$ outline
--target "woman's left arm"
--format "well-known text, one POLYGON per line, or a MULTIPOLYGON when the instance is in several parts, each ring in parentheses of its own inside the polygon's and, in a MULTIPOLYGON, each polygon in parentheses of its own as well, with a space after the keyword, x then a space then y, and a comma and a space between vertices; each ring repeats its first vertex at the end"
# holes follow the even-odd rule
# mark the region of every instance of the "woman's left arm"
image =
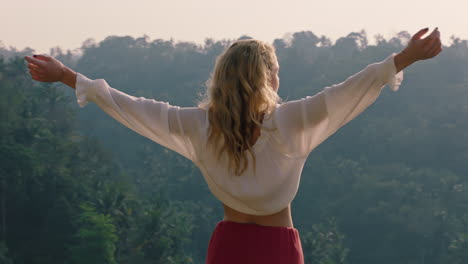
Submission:
POLYGON ((203 111, 195 107, 180 107, 171 105, 167 102, 159 101, 142 97, 137 97, 129 95, 112 87, 103 79, 92 80, 77 72, 76 83, 76 95, 78 104, 83 108, 89 100, 94 103, 110 116, 127 127, 161 145, 177 152, 190 160, 195 160, 195 145, 197 144, 199 136, 199 130, 204 119, 203 111))
POLYGON ((139 134, 148 138, 161 145, 177 152, 190 160, 195 160, 195 146, 198 136, 199 128, 204 118, 203 111, 194 107, 188 107, 182 108, 177 106, 173 106, 166 102, 159 101, 142 97, 137 97, 126 94, 110 86, 105 80, 101 79, 92 80, 81 74, 77 73, 66 67, 57 60, 51 57, 40 55, 35 58, 25 57, 33 66, 29 65, 32 77, 36 81, 49 82, 60 81, 69 86, 75 89, 78 104, 83 108, 89 101, 93 102, 105 112, 116 120, 139 134))

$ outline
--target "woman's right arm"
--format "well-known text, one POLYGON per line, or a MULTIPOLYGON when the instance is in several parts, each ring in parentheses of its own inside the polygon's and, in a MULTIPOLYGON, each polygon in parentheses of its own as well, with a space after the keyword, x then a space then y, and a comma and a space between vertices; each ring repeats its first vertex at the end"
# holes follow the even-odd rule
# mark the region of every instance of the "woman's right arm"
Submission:
POLYGON ((403 78, 403 71, 397 74, 394 59, 397 55, 393 54, 384 60, 378 63, 374 63, 369 65, 364 69, 348 78, 343 82, 326 87, 320 92, 312 96, 307 96, 298 100, 288 102, 281 105, 277 112, 278 123, 281 123, 282 134, 289 138, 291 146, 290 152, 295 153, 300 156, 308 155, 312 150, 333 134, 340 128, 356 117, 376 100, 385 84, 389 84, 393 90, 397 90, 403 78))
MULTIPOLYGON (((440 34, 437 28, 426 38, 420 39, 428 30, 427 28, 421 30, 412 37, 406 48, 397 54, 393 54, 388 57, 382 62, 370 64, 362 71, 350 77, 340 84, 333 85, 324 89, 324 97, 329 119, 328 136, 353 119, 362 112, 377 99, 384 85, 388 84, 393 91, 398 90, 399 86, 403 79, 403 74, 402 70, 415 62, 432 58, 441 52, 442 48, 440 38, 440 34)), ((314 114, 309 112, 310 115, 314 114)))
POLYGON ((403 78, 402 70, 416 61, 432 58, 441 52, 440 34, 436 28, 427 38, 421 39, 428 29, 423 29, 414 35, 406 48, 398 54, 392 54, 381 62, 370 64, 364 69, 340 83, 327 87, 321 92, 313 96, 308 96, 301 99, 283 104, 279 111, 278 116, 285 124, 289 124, 285 134, 294 137, 294 149, 302 155, 306 155, 327 138, 361 113, 376 100, 385 84, 389 84, 393 91, 397 90, 403 78), (295 115, 299 118, 290 118, 295 115), (295 124, 290 123, 296 120, 295 124))

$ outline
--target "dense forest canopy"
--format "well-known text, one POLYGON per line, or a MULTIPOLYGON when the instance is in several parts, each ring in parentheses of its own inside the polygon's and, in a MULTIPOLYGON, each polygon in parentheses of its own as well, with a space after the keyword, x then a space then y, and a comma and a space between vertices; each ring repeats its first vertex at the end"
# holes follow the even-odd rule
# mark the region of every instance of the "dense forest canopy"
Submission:
MULTIPOLYGON (((73 90, 60 84, 37 83, 31 80, 22 56, 33 54, 31 47, 21 51, 0 46, 0 112, 2 117, 0 133, 0 263, 203 263, 212 229, 223 216, 221 204, 210 193, 198 168, 188 160, 134 133, 109 117, 93 104, 79 109, 73 90)), ((440 263, 468 263, 468 45, 468 41, 454 37, 436 59, 416 63, 405 70, 405 79, 397 93, 385 89, 374 104, 311 153, 303 171, 299 191, 292 205, 294 225, 300 231, 306 263, 348 263, 352 264, 383 263, 433 264, 440 263)), ((147 97, 181 106, 194 106, 201 98, 216 58, 233 40, 206 40, 203 44, 157 39, 109 36, 100 43, 87 39, 78 51, 64 51, 58 46, 49 53, 75 70, 93 79, 104 79, 113 87, 132 95, 147 97)), ((372 45, 364 31, 351 33, 333 42, 325 36, 319 36, 304 30, 273 41, 281 67, 279 95, 287 102, 317 93, 325 87, 342 81, 371 63, 383 60, 392 53, 403 50, 411 35, 401 31, 389 40, 377 35, 372 45)))

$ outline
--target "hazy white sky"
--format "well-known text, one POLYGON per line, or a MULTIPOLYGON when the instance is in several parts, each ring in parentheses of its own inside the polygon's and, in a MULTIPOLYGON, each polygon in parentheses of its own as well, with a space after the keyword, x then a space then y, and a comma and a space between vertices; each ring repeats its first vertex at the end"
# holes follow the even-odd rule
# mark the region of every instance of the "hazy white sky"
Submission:
POLYGON ((65 49, 79 48, 86 39, 93 38, 98 42, 110 35, 141 37, 146 33, 152 41, 157 38, 201 42, 208 37, 216 39, 237 38, 243 34, 270 42, 274 39, 283 37, 286 33, 309 30, 318 35, 325 35, 334 40, 353 31, 367 30, 369 40, 373 41, 373 36, 378 33, 387 38, 402 30, 407 30, 412 34, 423 27, 439 27, 444 44, 449 44, 450 35, 454 35, 463 39, 468 39, 468 0, 423 1, 417 0, 324 0, 320 1, 306 0, 233 0, 229 1, 217 0, 84 0, 0 0, 0 40, 6 47, 13 46, 21 50, 28 46, 40 53, 48 53, 50 48, 58 45, 65 49))

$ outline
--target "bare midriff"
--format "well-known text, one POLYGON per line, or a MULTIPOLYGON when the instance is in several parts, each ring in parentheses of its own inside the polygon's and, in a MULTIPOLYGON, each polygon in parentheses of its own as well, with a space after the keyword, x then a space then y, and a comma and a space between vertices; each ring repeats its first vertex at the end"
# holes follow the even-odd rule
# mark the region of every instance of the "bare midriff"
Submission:
POLYGON ((291 206, 289 205, 281 211, 274 214, 268 215, 252 215, 243 213, 236 210, 227 206, 227 205, 223 204, 224 210, 224 218, 223 220, 236 222, 239 223, 251 223, 259 225, 268 226, 293 227, 293 223, 291 213, 291 206))
MULTIPOLYGON (((269 215, 252 215, 243 213, 236 210, 224 204, 223 203, 224 211, 224 218, 223 220, 236 222, 241 223, 251 223, 259 225, 268 226, 293 227, 291 212, 291 208, 290 204, 282 210, 276 213, 269 215)), ((253 136, 251 143, 253 145, 259 137, 261 132, 259 127, 254 129, 253 136)), ((262 113, 262 121, 264 115, 262 113)))

